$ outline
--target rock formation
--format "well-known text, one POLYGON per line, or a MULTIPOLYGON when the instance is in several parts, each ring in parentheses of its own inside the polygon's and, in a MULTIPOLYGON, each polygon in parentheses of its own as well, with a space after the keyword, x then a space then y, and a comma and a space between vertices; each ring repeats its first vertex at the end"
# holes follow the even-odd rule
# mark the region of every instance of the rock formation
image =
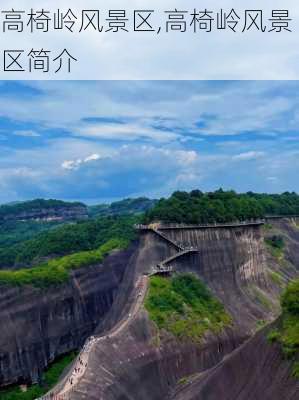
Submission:
MULTIPOLYGON (((241 368, 242 362, 262 368, 263 361, 270 360, 269 367, 265 368, 265 380, 269 393, 280 393, 283 388, 278 382, 270 382, 271 368, 281 364, 281 377, 288 382, 290 395, 276 400, 294 400, 293 393, 299 394, 290 375, 290 365, 284 363, 278 349, 271 350, 261 332, 248 341, 257 330, 258 323, 273 321, 279 315, 279 295, 281 287, 270 279, 269 272, 283 270, 288 279, 296 275, 298 269, 299 231, 293 221, 278 220, 272 223, 275 228, 284 234, 287 242, 286 253, 287 265, 282 266, 268 253, 264 244, 264 227, 256 225, 178 230, 170 229, 162 231, 170 242, 150 230, 141 233, 138 245, 126 252, 109 257, 102 267, 95 267, 76 273, 71 282, 61 292, 54 290, 44 294, 35 294, 34 289, 5 289, 0 299, 3 320, 7 328, 0 340, 0 378, 3 384, 32 377, 36 381, 43 367, 57 355, 80 346, 91 332, 102 339, 95 342, 89 355, 86 369, 83 376, 71 391, 64 392, 64 380, 55 388, 53 393, 64 393, 63 399, 125 400, 208 399, 246 400, 245 396, 237 395, 237 389, 242 383, 242 379, 250 381, 248 388, 253 387, 260 369, 247 368, 243 378, 241 368), (198 254, 186 254, 171 263, 176 272, 192 272, 204 281, 233 317, 233 324, 218 335, 207 334, 200 345, 187 341, 180 341, 166 332, 158 332, 143 306, 131 317, 138 293, 136 285, 141 276, 178 251, 171 240, 183 246, 192 246, 198 249, 198 254), (231 397, 221 397, 225 386, 214 384, 218 397, 204 397, 204 393, 212 393, 213 384, 220 379, 232 386, 240 372, 241 382, 231 393, 231 397), (129 319, 128 323, 115 335, 111 333, 115 327, 129 319), (190 377, 195 377, 195 383, 190 386, 190 377), (271 353, 276 361, 271 364, 271 353), (20 300, 15 300, 18 293, 20 300)), ((260 386, 252 400, 264 400, 260 396, 265 386, 260 386)))
MULTIPOLYGON (((164 259, 176 253, 178 249, 152 231, 141 233, 140 244, 126 272, 117 297, 109 312, 99 326, 96 332, 103 337, 94 346, 89 356, 86 370, 79 382, 68 392, 62 391, 63 399, 142 400, 164 400, 179 397, 176 386, 190 377, 205 374, 207 370, 214 371, 229 357, 237 359, 233 354, 257 329, 257 323, 273 320, 279 313, 278 301, 279 291, 268 276, 268 270, 277 266, 276 261, 267 255, 263 239, 263 228, 259 226, 246 226, 233 228, 215 228, 172 230, 163 231, 164 235, 183 246, 191 245, 199 249, 198 254, 182 256, 172 263, 176 272, 191 271, 205 281, 214 293, 223 303, 232 316, 234 323, 219 335, 207 334, 200 346, 188 341, 180 341, 165 332, 161 334, 150 320, 146 311, 142 308, 128 325, 115 336, 110 334, 117 323, 130 316, 134 297, 134 284, 138 278, 164 259)), ((295 380, 290 378, 290 366, 288 362, 284 367, 281 353, 276 349, 273 354, 277 357, 276 363, 281 364, 284 378, 289 380, 289 394, 283 398, 287 400, 293 399, 293 393, 297 393, 295 380)), ((292 237, 294 247, 290 246, 290 255, 298 251, 299 238, 291 223, 287 222, 288 237, 292 237)), ((271 346, 268 347, 263 338, 259 348, 263 355, 260 360, 256 360, 257 365, 271 356, 271 346)), ((277 389, 280 394, 284 385, 277 382, 271 386, 269 376, 264 378, 270 387, 269 393, 273 393, 277 389)), ((252 366, 259 355, 244 347, 252 366)), ((204 399, 200 384, 190 399, 204 399)), ((236 373, 230 379, 237 379, 237 375, 240 371, 240 363, 235 365, 232 360, 236 373)), ((225 384, 212 399, 221 398, 225 384)), ((252 367, 253 381, 257 378, 254 367, 252 367)), ((267 368, 264 373, 269 374, 272 368, 267 368)), ((56 393, 60 393, 63 385, 58 388, 56 393)), ((255 393, 262 394, 263 387, 255 393)), ((262 400, 264 397, 256 397, 255 400, 262 400)), ((236 400, 246 398, 235 396, 236 400)), ((224 373, 223 382, 227 379, 224 373)), ((188 387, 185 392, 189 395, 188 387)))
POLYGON ((73 271, 70 281, 66 284, 45 290, 29 287, 1 287, 0 298, 0 314, 1 324, 0 347, 0 381, 2 386, 16 382, 37 382, 42 372, 48 364, 60 355, 81 347, 87 337, 91 335, 97 325, 110 308, 116 295, 126 267, 127 259, 131 256, 134 246, 133 248, 112 254, 106 258, 103 264, 73 271))

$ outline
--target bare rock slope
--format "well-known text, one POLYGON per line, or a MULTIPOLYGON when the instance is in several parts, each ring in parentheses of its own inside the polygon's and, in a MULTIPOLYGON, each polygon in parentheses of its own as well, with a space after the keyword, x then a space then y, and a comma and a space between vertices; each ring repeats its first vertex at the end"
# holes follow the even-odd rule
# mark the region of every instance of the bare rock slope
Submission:
MULTIPOLYGON (((279 300, 280 285, 270 279, 269 272, 286 268, 289 278, 296 275, 297 259, 295 255, 299 249, 299 235, 293 221, 275 222, 277 230, 285 232, 287 243, 286 255, 291 265, 281 266, 278 261, 267 253, 264 243, 263 226, 253 225, 233 227, 176 229, 163 230, 163 234, 169 241, 149 229, 141 234, 140 243, 126 271, 116 299, 111 308, 96 330, 97 338, 92 345, 87 358, 87 365, 79 379, 67 391, 65 387, 66 380, 58 385, 55 394, 64 399, 141 400, 189 399, 203 399, 205 386, 201 381, 190 389, 183 384, 192 376, 204 376, 211 370, 211 380, 215 371, 219 371, 216 380, 222 380, 222 385, 213 399, 245 400, 247 397, 238 396, 239 390, 231 391, 231 397, 222 397, 222 391, 227 389, 242 372, 241 367, 244 361, 253 367, 246 369, 245 379, 252 380, 252 387, 258 378, 260 362, 266 363, 272 353, 262 333, 253 338, 252 348, 256 348, 255 353, 244 343, 256 332, 258 324, 273 320, 279 313, 279 300), (196 247, 199 252, 183 255, 172 262, 173 269, 178 272, 193 272, 206 282, 213 292, 224 304, 227 310, 233 316, 233 325, 225 330, 219 335, 207 335, 200 346, 188 341, 180 341, 165 332, 159 335, 142 304, 135 310, 139 290, 136 284, 141 276, 163 260, 175 254, 179 250, 170 241, 180 245, 196 247), (123 324, 123 328, 114 335, 114 327, 123 324), (183 398, 178 391, 178 386, 185 391, 183 398), (226 365, 234 371, 230 377, 226 365), (225 364, 229 356, 230 364, 225 364)), ((263 400, 262 392, 268 388, 269 393, 284 392, 284 400, 293 400, 293 393, 299 394, 294 382, 290 377, 290 365, 285 365, 279 350, 275 349, 272 356, 277 358, 274 364, 265 369, 264 387, 261 383, 254 400, 263 400), (281 376, 290 383, 284 388, 284 381, 271 383, 271 368, 282 364, 281 376)), ((213 380, 209 388, 213 393, 213 380)))
POLYGON ((0 382, 2 386, 16 382, 37 382, 46 366, 58 356, 81 347, 87 337, 91 335, 99 322, 110 309, 117 292, 127 264, 127 260, 134 250, 134 246, 126 251, 117 252, 106 258, 104 264, 73 271, 69 283, 46 289, 41 289, 30 287, 17 287, 1 286, 0 297, 0 314, 1 324, 0 347, 0 382))

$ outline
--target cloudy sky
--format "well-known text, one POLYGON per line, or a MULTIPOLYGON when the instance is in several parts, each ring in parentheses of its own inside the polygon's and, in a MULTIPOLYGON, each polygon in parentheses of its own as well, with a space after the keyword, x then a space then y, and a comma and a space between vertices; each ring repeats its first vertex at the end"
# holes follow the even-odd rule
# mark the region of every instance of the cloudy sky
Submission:
POLYGON ((299 191, 298 173, 299 161, 299 82, 177 81, 115 81, 15 82, 1 81, 0 89, 0 203, 39 197, 86 201, 92 203, 142 195, 157 197, 168 195, 174 190, 199 188, 203 190, 212 190, 220 187, 242 191, 274 192, 299 191))

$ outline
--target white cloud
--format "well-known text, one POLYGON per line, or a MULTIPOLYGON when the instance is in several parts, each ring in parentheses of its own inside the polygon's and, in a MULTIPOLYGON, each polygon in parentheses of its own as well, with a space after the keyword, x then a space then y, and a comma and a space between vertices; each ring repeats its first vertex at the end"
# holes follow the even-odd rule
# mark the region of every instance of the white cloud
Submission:
POLYGON ((25 83, 36 89, 41 90, 43 95, 29 98, 15 97, 0 97, 0 116, 23 122, 33 122, 41 128, 39 132, 46 129, 61 129, 74 136, 104 140, 112 140, 135 141, 141 139, 158 143, 177 142, 183 145, 195 141, 202 142, 202 137, 230 135, 236 137, 244 132, 264 135, 270 137, 278 134, 282 136, 291 130, 297 129, 294 119, 299 105, 299 99, 295 96, 291 96, 285 91, 298 89, 299 83, 257 82, 234 82, 220 83, 216 86, 211 82, 102 82, 31 82, 25 83), (120 119, 123 123, 92 123, 83 121, 91 117, 96 118, 100 117, 120 119), (202 121, 202 126, 198 125, 202 121))
POLYGON ((83 164, 91 162, 93 162, 100 159, 102 157, 98 154, 92 154, 83 159, 69 160, 63 161, 62 165, 61 165, 63 169, 70 170, 74 170, 79 169, 79 167, 83 164))
POLYGON ((17 136, 28 137, 40 137, 40 134, 38 132, 31 130, 17 130, 19 131, 14 131, 13 134, 17 136))
POLYGON ((78 136, 85 137, 89 137, 101 139, 115 140, 116 139, 120 140, 133 141, 137 139, 148 139, 159 142, 165 142, 170 141, 175 139, 179 136, 172 132, 159 131, 157 129, 146 127, 144 120, 143 123, 135 124, 87 124, 80 127, 72 131, 78 136))
MULTIPOLYGON (((238 190, 273 190, 273 182, 266 177, 278 177, 276 190, 298 190, 294 166, 298 166, 297 132, 291 122, 292 116, 299 107, 298 82, 216 82, 30 82, 30 89, 40 90, 39 96, 16 95, 14 90, 10 95, 6 87, 5 96, 0 96, 0 116, 18 127, 37 127, 30 130, 4 127, 0 132, 6 140, 1 141, 0 172, 1 198, 7 200, 44 196, 66 198, 117 198, 142 194, 155 196, 166 195, 177 189, 191 189, 197 187, 208 190, 221 186, 238 190), (22 135, 33 136, 36 131, 44 138, 33 143, 31 139, 22 148, 12 133, 21 131, 22 135), (39 175, 26 177, 21 168, 37 171, 39 175), (228 142, 226 134, 235 135, 228 142), (255 164, 250 160, 259 160, 255 164), (14 168, 21 172, 13 172, 14 168)), ((22 94, 27 90, 22 86, 22 94)))
POLYGON ((250 151, 242 153, 241 153, 232 157, 233 160, 240 161, 244 161, 255 160, 260 158, 264 156, 265 154, 264 152, 260 151, 250 151))

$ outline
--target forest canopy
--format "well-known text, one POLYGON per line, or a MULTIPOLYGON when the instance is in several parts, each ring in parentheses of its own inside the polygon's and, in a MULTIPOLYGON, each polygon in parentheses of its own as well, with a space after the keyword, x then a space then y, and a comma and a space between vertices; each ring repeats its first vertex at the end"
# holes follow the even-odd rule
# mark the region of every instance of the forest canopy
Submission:
POLYGON ((216 191, 204 193, 199 190, 194 190, 190 192, 180 191, 176 191, 167 199, 161 198, 153 208, 145 213, 144 222, 148 223, 154 221, 194 223, 204 223, 242 221, 250 219, 256 219, 265 217, 267 215, 299 215, 299 196, 295 193, 286 192, 282 194, 260 194, 249 192, 243 194, 239 194, 234 191, 224 191, 220 189, 216 191))

